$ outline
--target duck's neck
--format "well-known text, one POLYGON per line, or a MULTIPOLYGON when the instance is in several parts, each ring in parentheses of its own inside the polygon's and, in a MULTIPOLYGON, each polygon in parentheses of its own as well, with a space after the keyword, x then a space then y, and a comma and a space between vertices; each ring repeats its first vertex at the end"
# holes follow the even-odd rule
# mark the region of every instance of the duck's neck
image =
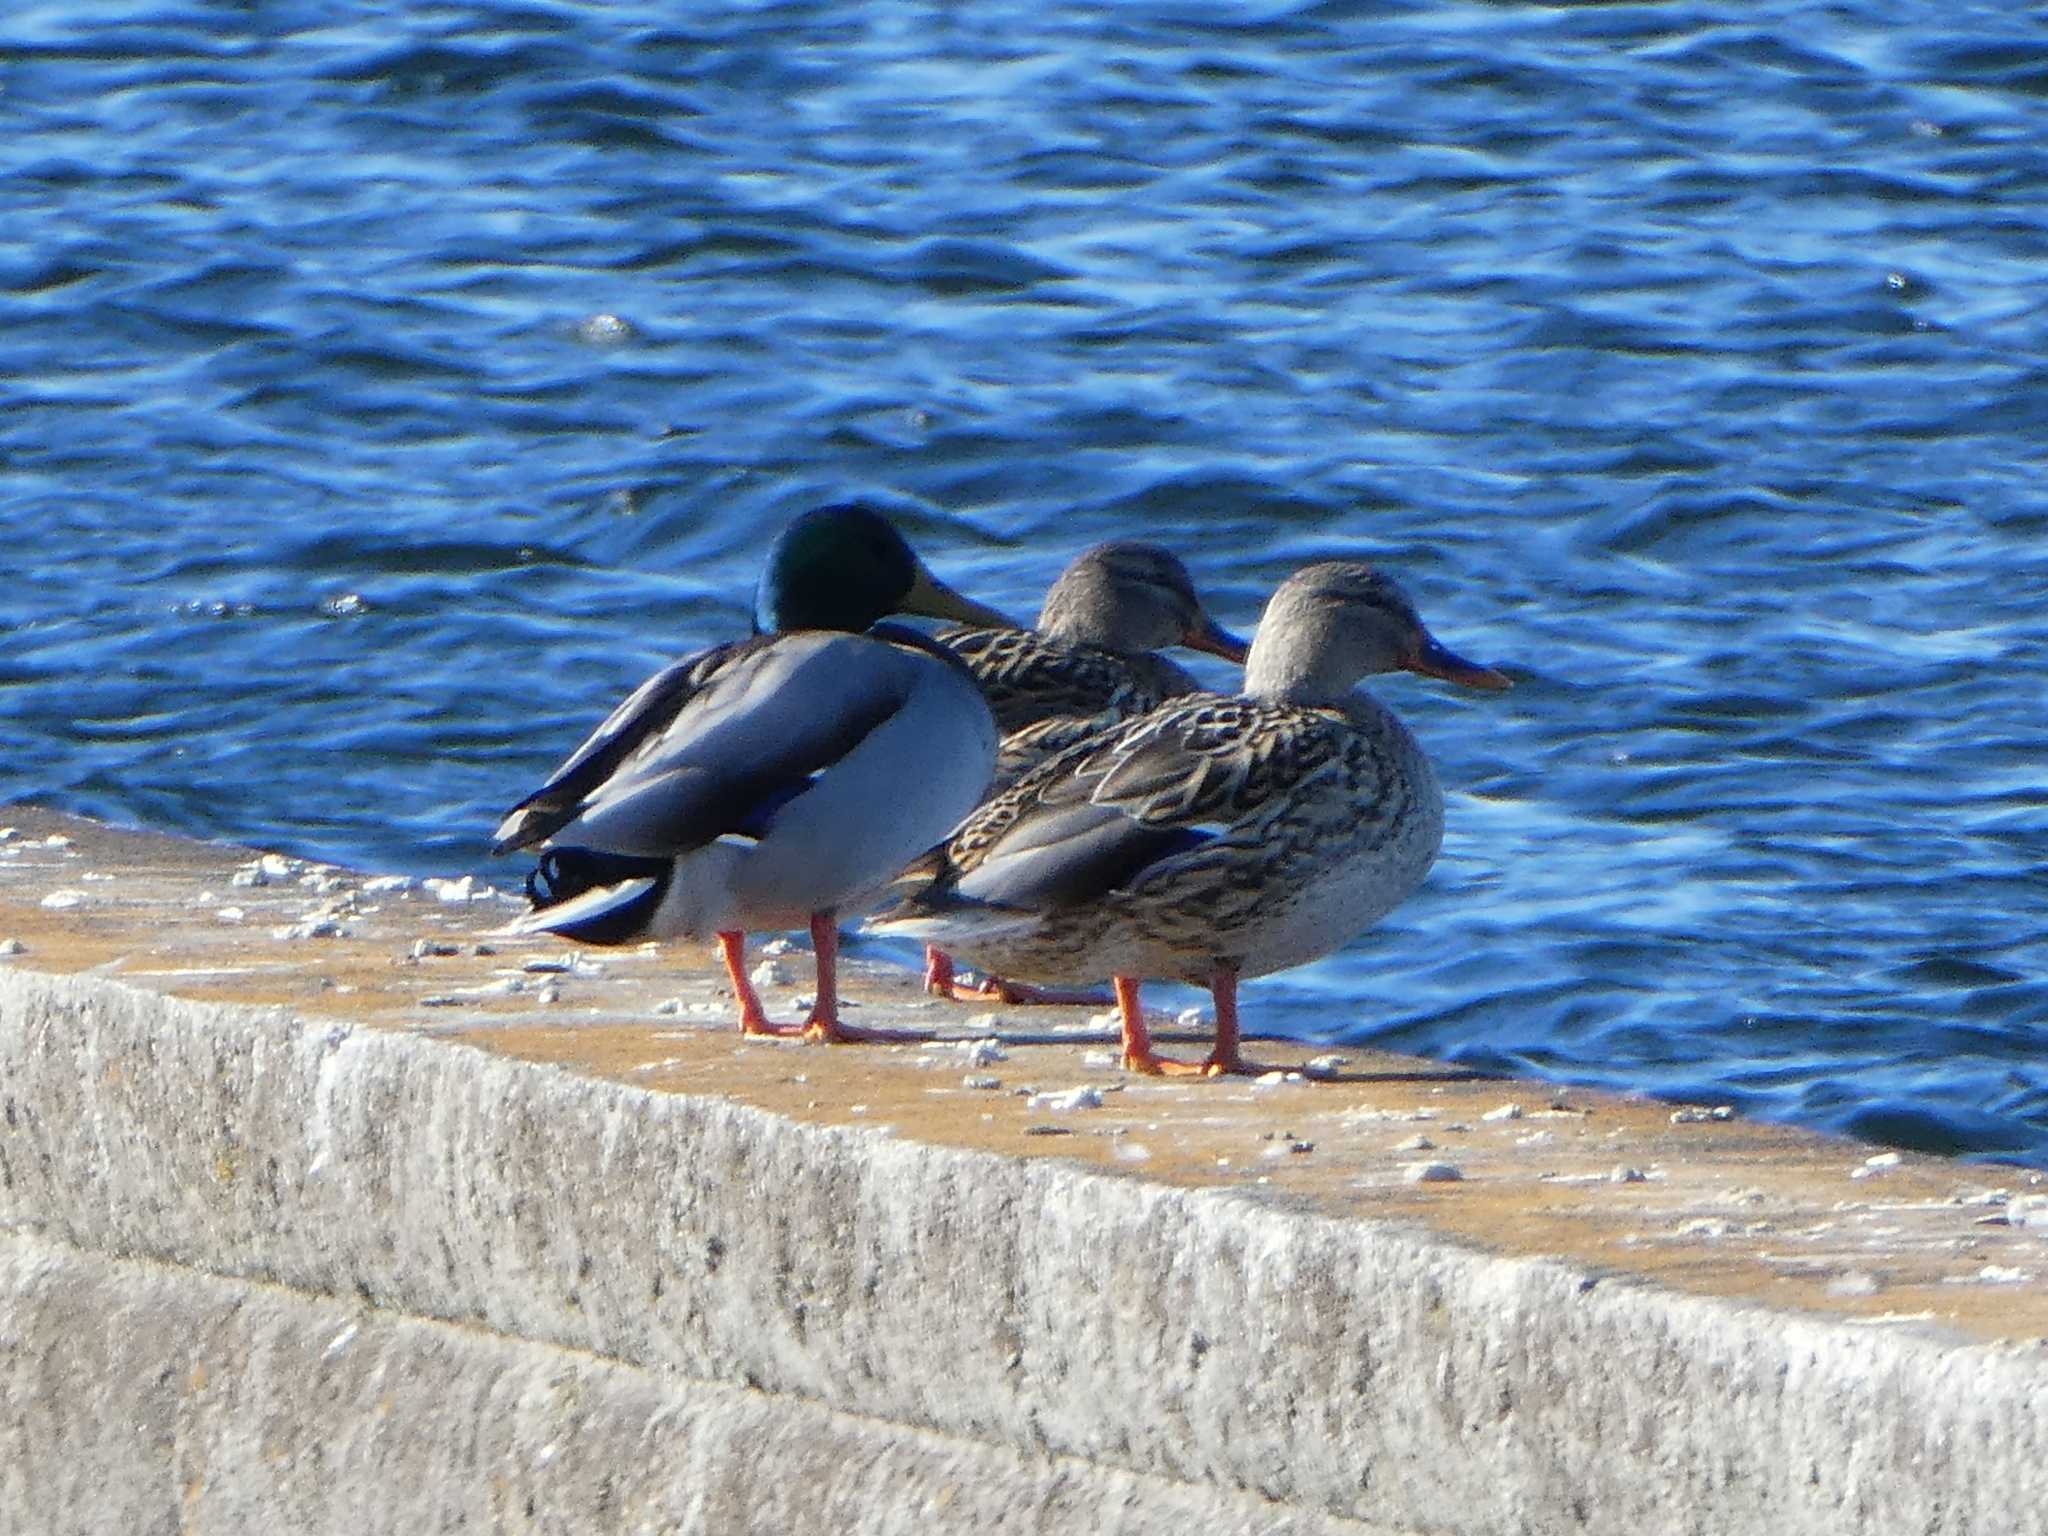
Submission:
POLYGON ((1109 646, 1116 636, 1108 617, 1113 609, 1113 599, 1104 574, 1089 568, 1066 571, 1048 592, 1035 626, 1041 633, 1068 643, 1109 646))
POLYGON ((860 634, 889 610, 878 610, 870 597, 857 591, 814 590, 807 588, 792 589, 763 583, 757 592, 753 624, 756 634, 779 634, 802 630, 833 630, 860 634))
POLYGON ((1279 613, 1269 611, 1258 629, 1245 664, 1243 694, 1261 700, 1307 707, 1346 708, 1346 700, 1357 693, 1355 686, 1364 670, 1327 610, 1304 604, 1279 613))

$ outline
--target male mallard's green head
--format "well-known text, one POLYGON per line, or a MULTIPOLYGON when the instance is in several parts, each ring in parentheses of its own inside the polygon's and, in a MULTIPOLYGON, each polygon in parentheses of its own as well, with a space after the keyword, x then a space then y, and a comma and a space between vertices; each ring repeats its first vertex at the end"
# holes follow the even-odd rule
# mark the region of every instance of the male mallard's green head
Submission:
POLYGON ((890 613, 914 614, 980 625, 1009 626, 1008 618, 962 596, 932 576, 887 518, 860 503, 841 503, 806 512, 789 525, 771 547, 756 593, 754 624, 759 634, 819 628, 859 633, 890 613))

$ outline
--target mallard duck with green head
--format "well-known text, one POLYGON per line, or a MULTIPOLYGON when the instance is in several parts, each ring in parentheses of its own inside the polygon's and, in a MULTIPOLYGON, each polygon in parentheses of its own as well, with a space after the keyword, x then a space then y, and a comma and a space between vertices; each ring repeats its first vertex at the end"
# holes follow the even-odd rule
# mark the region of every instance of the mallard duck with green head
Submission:
POLYGON ((972 677, 952 654, 909 628, 877 623, 892 612, 998 625, 1004 616, 960 595, 931 574, 884 515, 851 502, 799 516, 772 545, 756 595, 754 635, 682 658, 644 682, 498 827, 494 851, 543 850, 527 887, 534 909, 513 927, 603 945, 651 939, 714 938, 737 997, 742 1031, 835 1040, 855 1037, 837 1018, 837 914, 859 908, 907 864, 941 840, 985 795, 998 742, 993 718, 972 677), (802 1025, 771 1025, 744 970, 745 932, 809 927, 818 968, 815 1004, 802 1025))
POLYGON ((1443 824, 1442 792, 1421 746, 1389 708, 1355 685, 1366 676, 1402 669, 1490 691, 1508 686, 1503 674, 1460 658, 1432 638, 1399 586, 1369 564, 1337 560, 1310 566, 1286 580, 1270 600, 1251 647, 1241 696, 1177 699, 1068 748, 992 798, 906 877, 910 893, 874 924, 882 931, 925 939, 1001 975, 1060 984, 1111 975, 1122 1024, 1124 1065, 1135 1072, 1220 1074, 1250 1071, 1239 1050, 1238 980, 1296 966, 1333 951, 1400 902, 1419 884, 1438 852, 1443 824), (1154 1053, 1138 996, 1146 977, 1205 986, 1215 999, 1216 1045, 1203 1062, 1165 1060, 1154 1053))

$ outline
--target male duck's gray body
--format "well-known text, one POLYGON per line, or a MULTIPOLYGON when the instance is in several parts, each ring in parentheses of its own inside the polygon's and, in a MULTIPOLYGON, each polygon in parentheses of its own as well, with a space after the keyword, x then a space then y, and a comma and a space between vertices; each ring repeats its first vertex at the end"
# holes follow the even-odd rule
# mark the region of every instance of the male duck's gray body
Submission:
POLYGON ((818 1002, 803 1032, 839 1039, 834 971, 837 914, 858 911, 906 864, 940 840, 982 797, 993 769, 995 722, 969 674, 949 654, 910 630, 869 624, 889 610, 999 620, 933 580, 884 519, 862 507, 835 507, 800 518, 772 549, 756 610, 762 634, 687 657, 645 682, 499 827, 497 851, 547 846, 529 887, 537 908, 516 926, 593 943, 716 937, 739 997, 743 1029, 773 1033, 745 976, 741 946, 745 930, 811 927, 819 964, 818 1002))

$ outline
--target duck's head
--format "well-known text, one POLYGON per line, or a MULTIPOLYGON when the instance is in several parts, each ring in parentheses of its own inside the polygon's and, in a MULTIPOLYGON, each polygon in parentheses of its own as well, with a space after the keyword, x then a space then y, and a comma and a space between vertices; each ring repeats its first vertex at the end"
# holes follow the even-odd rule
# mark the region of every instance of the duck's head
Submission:
POLYGON ((1366 563, 1331 560, 1306 567, 1286 579, 1269 600, 1252 645, 1246 668, 1246 692, 1260 697, 1306 703, 1338 700, 1366 675, 1405 670, 1492 692, 1510 687, 1510 680, 1497 670, 1468 661, 1443 646, 1427 631, 1410 600, 1394 580, 1366 563))
POLYGON ((821 628, 859 633, 889 614, 919 615, 984 626, 1009 626, 1011 621, 999 612, 964 597, 933 576, 884 514, 860 503, 841 503, 805 512, 784 529, 771 547, 756 592, 754 624, 758 634, 821 628))
POLYGON ((1178 645, 1243 663, 1248 647, 1205 612, 1182 561, 1165 548, 1149 543, 1120 541, 1094 545, 1071 562, 1050 590, 1037 622, 1038 630, 1060 639, 1097 645, 1129 656, 1178 645))

